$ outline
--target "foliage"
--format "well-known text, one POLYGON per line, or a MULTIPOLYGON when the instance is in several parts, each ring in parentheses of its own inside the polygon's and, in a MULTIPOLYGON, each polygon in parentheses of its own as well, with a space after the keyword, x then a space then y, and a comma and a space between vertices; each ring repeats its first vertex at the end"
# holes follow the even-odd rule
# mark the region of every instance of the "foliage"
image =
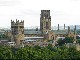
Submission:
POLYGON ((53 40, 48 40, 48 42, 53 42, 53 40))
POLYGON ((77 51, 75 47, 72 47, 68 48, 65 46, 57 46, 59 47, 55 46, 57 47, 51 47, 53 46, 49 44, 47 47, 34 46, 34 47, 27 46, 23 48, 16 48, 12 47, 12 48, 4 46, 0 46, 0 59, 15 59, 28 60, 57 60, 68 59, 72 59, 70 60, 75 59, 76 59, 80 58, 80 51, 77 51))
POLYGON ((51 50, 53 50, 53 48, 52 44, 48 44, 47 48, 51 50))
POLYGON ((66 43, 73 43, 73 37, 65 37, 65 39, 59 39, 58 41, 58 45, 61 46, 66 43))
POLYGON ((79 43, 80 45, 80 39, 77 39, 77 43, 79 43))
POLYGON ((4 34, 1 34, 0 37, 0 39, 8 38, 8 36, 4 34))
POLYGON ((65 37, 66 44, 67 43, 73 43, 73 39, 75 38, 72 37, 65 37))

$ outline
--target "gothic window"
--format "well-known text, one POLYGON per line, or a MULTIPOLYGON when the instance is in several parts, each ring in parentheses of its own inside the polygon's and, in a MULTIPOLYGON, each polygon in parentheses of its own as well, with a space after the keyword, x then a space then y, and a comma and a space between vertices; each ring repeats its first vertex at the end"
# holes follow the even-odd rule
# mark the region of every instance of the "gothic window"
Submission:
POLYGON ((54 36, 53 39, 54 41, 54 36))
POLYGON ((24 26, 20 26, 20 28, 24 28, 24 26))
POLYGON ((11 26, 11 28, 14 28, 14 26, 11 26))
POLYGON ((49 29, 48 22, 46 22, 46 29, 49 29))
POLYGON ((51 39, 55 40, 54 39, 54 36, 52 34, 51 39))
POLYGON ((18 26, 14 26, 14 28, 18 28, 18 26))
POLYGON ((42 27, 43 30, 43 23, 41 23, 42 27))
POLYGON ((46 14, 46 17, 48 17, 48 14, 46 14))

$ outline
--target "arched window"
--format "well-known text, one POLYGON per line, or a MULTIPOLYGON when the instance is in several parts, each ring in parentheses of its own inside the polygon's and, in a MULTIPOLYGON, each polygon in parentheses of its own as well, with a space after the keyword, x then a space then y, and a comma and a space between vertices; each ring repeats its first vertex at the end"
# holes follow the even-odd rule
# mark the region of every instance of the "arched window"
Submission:
POLYGON ((51 39, 55 40, 54 39, 54 36, 52 34, 51 39))
POLYGON ((47 21, 46 24, 46 29, 49 29, 49 26, 47 25, 49 25, 47 21))

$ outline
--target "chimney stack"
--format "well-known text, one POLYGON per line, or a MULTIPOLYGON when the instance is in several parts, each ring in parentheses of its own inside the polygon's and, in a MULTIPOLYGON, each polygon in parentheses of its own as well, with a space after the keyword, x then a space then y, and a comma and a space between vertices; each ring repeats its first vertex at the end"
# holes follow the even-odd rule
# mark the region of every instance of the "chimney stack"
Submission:
POLYGON ((75 35, 76 33, 76 26, 75 24, 74 33, 75 35))
POLYGON ((65 23, 64 25, 64 31, 65 29, 65 23))
POLYGON ((58 25, 58 32, 59 30, 59 23, 58 25))
POLYGON ((76 24, 75 26, 75 31, 76 29, 76 24))
POLYGON ((17 23, 17 18, 16 21, 17 23))
POLYGON ((74 33, 74 42, 72 43, 76 43, 76 26, 75 24, 74 33))
POLYGON ((68 35, 70 32, 70 27, 68 25, 68 35))

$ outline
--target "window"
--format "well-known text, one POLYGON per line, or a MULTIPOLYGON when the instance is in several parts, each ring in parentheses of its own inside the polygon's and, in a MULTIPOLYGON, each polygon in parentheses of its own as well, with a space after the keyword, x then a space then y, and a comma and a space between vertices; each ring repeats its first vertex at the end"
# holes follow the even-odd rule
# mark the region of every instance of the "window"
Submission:
POLYGON ((47 25, 49 25, 47 21, 46 24, 46 29, 49 29, 49 26, 47 25))

